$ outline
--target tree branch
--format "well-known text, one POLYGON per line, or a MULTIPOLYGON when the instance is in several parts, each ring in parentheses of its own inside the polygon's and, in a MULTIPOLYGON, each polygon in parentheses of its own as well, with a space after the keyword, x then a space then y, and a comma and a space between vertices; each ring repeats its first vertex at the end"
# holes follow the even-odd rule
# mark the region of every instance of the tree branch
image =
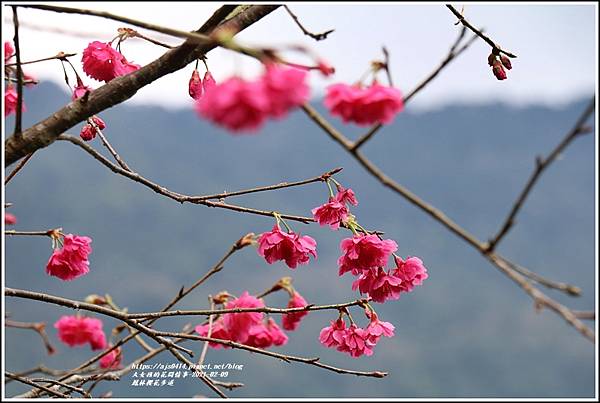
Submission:
POLYGON ((541 157, 536 158, 535 168, 524 188, 514 203, 509 213, 502 226, 495 237, 489 241, 487 249, 492 252, 497 245, 508 232, 514 224, 516 215, 524 204, 527 197, 535 185, 540 176, 551 163, 555 161, 560 154, 575 138, 582 134, 589 132, 584 125, 589 118, 594 113, 595 107, 595 97, 592 98, 587 107, 578 119, 574 126, 566 135, 563 139, 552 151, 545 159, 541 157))
MULTIPOLYGON (((134 72, 114 79, 90 93, 89 98, 82 97, 68 104, 45 119, 26 130, 19 136, 12 136, 5 141, 5 167, 10 165, 26 155, 40 148, 48 146, 56 140, 58 136, 80 122, 110 107, 121 103, 130 98, 141 88, 149 84, 157 79, 180 69, 215 47, 216 43, 212 40, 199 45, 197 40, 188 39, 182 45, 170 50, 154 61, 134 72)), ((276 9, 279 5, 257 5, 248 7, 243 11, 220 25, 219 28, 234 33, 238 33, 276 9)), ((200 32, 210 34, 215 28, 214 21, 210 24, 206 24, 200 32)), ((30 7, 52 7, 54 6, 26 5, 30 7)), ((226 11, 230 12, 231 7, 227 6, 226 11)), ((223 12, 216 11, 220 16, 223 12)))

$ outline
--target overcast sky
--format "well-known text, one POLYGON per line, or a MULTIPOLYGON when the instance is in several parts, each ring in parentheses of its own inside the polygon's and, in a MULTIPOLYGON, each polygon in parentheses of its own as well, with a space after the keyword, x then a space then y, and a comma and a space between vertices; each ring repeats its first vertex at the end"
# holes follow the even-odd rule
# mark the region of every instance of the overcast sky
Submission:
MULTIPOLYGON (((486 60, 491 48, 482 41, 478 41, 446 69, 437 80, 414 100, 413 107, 428 108, 454 102, 501 101, 519 104, 538 103, 558 105, 592 93, 596 85, 597 67, 597 36, 596 5, 589 3, 548 4, 538 3, 523 5, 519 3, 489 4, 466 4, 465 17, 476 26, 481 27, 501 46, 517 54, 507 80, 497 81, 491 73, 486 60)), ((442 60, 459 31, 455 18, 443 4, 371 3, 289 3, 291 7, 307 28, 315 32, 336 29, 327 40, 318 43, 302 34, 282 7, 239 35, 240 42, 251 45, 303 44, 309 46, 336 67, 336 74, 327 81, 314 72, 310 77, 314 95, 318 96, 328 84, 340 81, 352 83, 365 71, 370 61, 381 57, 381 46, 385 45, 390 52, 393 77, 397 87, 407 93, 442 60)), ((19 13, 21 24, 22 60, 30 60, 53 55, 60 51, 80 53, 91 40, 109 41, 124 24, 96 17, 63 14, 20 8, 19 13)), ((186 30, 197 29, 221 3, 134 2, 68 2, 65 6, 90 8, 107 11, 160 25, 186 30)), ((187 82, 194 66, 190 66, 140 90, 132 99, 132 103, 157 103, 167 107, 189 106, 191 100, 187 94, 187 82)), ((235 73, 249 77, 257 75, 262 68, 255 60, 223 50, 215 50, 209 54, 209 66, 218 82, 235 73)), ((164 49, 139 39, 130 39, 121 47, 127 59, 140 64, 147 64, 163 53, 164 49)), ((42 80, 50 79, 64 84, 63 73, 58 60, 27 66, 26 71, 42 80)), ((11 39, 13 35, 11 9, 4 8, 3 39, 11 39)), ((172 44, 178 44, 182 40, 139 29, 143 33, 172 44)), ((71 59, 79 70, 81 66, 79 55, 71 59)), ((99 83, 89 79, 87 84, 98 88, 99 83)))

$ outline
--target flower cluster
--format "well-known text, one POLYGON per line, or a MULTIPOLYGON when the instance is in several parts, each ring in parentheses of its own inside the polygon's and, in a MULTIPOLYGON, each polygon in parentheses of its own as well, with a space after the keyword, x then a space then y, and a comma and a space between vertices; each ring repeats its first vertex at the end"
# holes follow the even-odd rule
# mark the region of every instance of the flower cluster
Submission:
POLYGON ((88 273, 89 271, 89 263, 88 256, 92 251, 90 244, 92 241, 90 237, 66 234, 63 239, 61 248, 55 249, 48 261, 46 268, 47 274, 54 276, 66 281, 72 280, 88 273))
POLYGON ((126 58, 117 50, 112 47, 110 42, 93 41, 84 49, 82 58, 83 70, 87 75, 93 79, 100 81, 108 82, 117 77, 128 74, 141 68, 140 65, 128 62, 126 58))
POLYGON ((311 236, 301 236, 290 230, 287 232, 282 232, 277 222, 271 231, 261 234, 258 240, 258 254, 263 257, 270 264, 282 260, 293 270, 300 264, 308 264, 310 255, 317 259, 316 242, 311 236))
POLYGON ((335 84, 328 87, 324 103, 332 115, 340 117, 344 123, 352 122, 358 125, 368 126, 374 124, 387 124, 392 122, 397 113, 402 112, 404 105, 402 95, 398 89, 381 85, 375 82, 371 86, 365 87, 359 85, 349 85, 341 83, 335 84))
POLYGON ((80 136, 84 141, 89 141, 93 140, 96 136, 99 130, 103 130, 106 126, 105 122, 99 117, 94 115, 88 121, 82 128, 80 132, 80 136))
POLYGON ((336 348, 339 352, 344 352, 355 358, 365 355, 369 356, 373 354, 373 349, 382 336, 389 337, 393 337, 395 327, 389 322, 380 321, 376 313, 372 309, 368 308, 364 310, 370 321, 366 328, 359 328, 350 317, 351 323, 350 327, 346 327, 346 323, 341 315, 336 321, 332 321, 330 326, 323 328, 320 333, 319 338, 320 342, 325 346, 331 348, 336 348))
MULTIPOLYGON (((223 315, 213 323, 211 328, 209 324, 195 326, 195 330, 200 336, 208 337, 210 329, 210 337, 213 338, 232 341, 259 348, 266 348, 274 345, 278 346, 286 344, 288 340, 287 336, 272 318, 266 318, 263 312, 245 312, 241 313, 228 313, 223 315)), ((260 308, 264 307, 264 303, 245 291, 240 297, 228 302, 225 306, 226 309, 242 308, 260 308)), ((225 344, 210 342, 209 345, 214 348, 222 347, 227 348, 225 344)))
POLYGON ((93 351, 106 348, 107 343, 103 329, 103 325, 101 320, 95 318, 79 316, 63 316, 53 325, 58 331, 58 336, 61 341, 71 347, 82 345, 89 343, 93 351))
POLYGON ((234 132, 249 131, 255 131, 261 127, 268 118, 284 118, 290 110, 304 103, 309 98, 309 88, 305 81, 307 73, 299 69, 283 67, 272 63, 266 65, 264 74, 257 81, 248 81, 238 77, 232 77, 214 86, 214 91, 206 91, 197 103, 197 112, 203 117, 234 132))
POLYGON ((507 75, 504 69, 511 70, 512 66, 511 62, 509 58, 503 54, 498 56, 493 51, 488 57, 488 64, 492 67, 492 71, 495 77, 499 80, 503 80, 507 79, 507 75))
POLYGON ((188 90, 189 94, 194 100, 198 100, 202 97, 203 93, 206 93, 216 86, 216 82, 211 74, 208 70, 204 75, 204 79, 201 79, 198 70, 195 68, 189 81, 188 90))

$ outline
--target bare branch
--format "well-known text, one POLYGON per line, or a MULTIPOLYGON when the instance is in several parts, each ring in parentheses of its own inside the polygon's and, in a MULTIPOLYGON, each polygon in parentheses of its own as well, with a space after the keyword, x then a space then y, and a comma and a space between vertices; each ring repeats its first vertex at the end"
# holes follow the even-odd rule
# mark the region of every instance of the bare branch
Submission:
POLYGON ((503 49, 481 31, 476 28, 466 20, 462 14, 455 9, 452 5, 446 4, 447 8, 457 17, 460 23, 464 26, 469 29, 482 39, 492 47, 492 52, 496 52, 503 53, 507 56, 512 58, 516 58, 517 56, 510 52, 503 49))
POLYGON ((514 224, 515 217, 524 204, 527 197, 543 172, 560 154, 578 136, 586 132, 584 124, 593 113, 595 109, 595 96, 580 116, 574 126, 557 146, 552 151, 546 158, 539 157, 536 159, 535 168, 524 188, 514 203, 509 214, 495 237, 489 241, 487 250, 493 251, 497 245, 508 232, 514 224))
MULTIPOLYGON (((68 53, 60 52, 56 55, 52 56, 35 60, 23 62, 19 63, 22 65, 31 64, 52 60, 63 60, 67 58, 68 57, 76 56, 78 54, 76 53, 68 53)), ((9 63, 4 65, 6 66, 4 67, 12 67, 17 65, 17 63, 9 63)))
POLYGON ((17 6, 11 6, 13 12, 14 40, 16 61, 17 81, 17 96, 16 115, 13 136, 19 136, 22 130, 23 95, 23 73, 21 63, 20 43, 19 36, 19 23, 17 11, 17 6))
POLYGON ((298 27, 300 28, 304 35, 308 36, 316 40, 316 41, 320 41, 326 39, 329 34, 335 31, 333 30, 335 29, 331 29, 322 33, 318 33, 316 34, 309 31, 301 24, 297 16, 292 12, 288 6, 284 4, 285 5, 283 5, 285 9, 292 18, 298 27))
POLYGON ((25 165, 31 158, 33 156, 34 152, 33 152, 29 154, 24 158, 23 158, 15 168, 14 170, 10 172, 10 174, 6 177, 4 185, 6 186, 10 181, 25 165))
POLYGON ((12 320, 5 319, 5 325, 6 327, 26 329, 30 329, 34 331, 39 334, 46 349, 48 354, 51 355, 55 353, 55 349, 50 342, 50 341, 45 330, 45 322, 20 322, 12 320))

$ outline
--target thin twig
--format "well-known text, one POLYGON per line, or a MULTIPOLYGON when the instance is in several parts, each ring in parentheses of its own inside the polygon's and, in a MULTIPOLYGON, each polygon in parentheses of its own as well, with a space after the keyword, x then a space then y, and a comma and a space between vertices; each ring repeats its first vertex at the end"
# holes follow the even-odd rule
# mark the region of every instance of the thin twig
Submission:
POLYGON ((196 335, 168 332, 156 331, 157 336, 158 335, 169 337, 175 337, 193 340, 206 341, 231 347, 256 353, 263 355, 274 357, 289 363, 293 361, 317 366, 335 372, 345 374, 351 374, 361 376, 381 378, 386 376, 388 372, 376 371, 357 371, 338 368, 325 364, 320 363, 318 357, 308 358, 300 357, 278 353, 246 345, 228 340, 212 338, 196 335))
POLYGON ((22 231, 10 230, 6 230, 5 229, 4 234, 10 236, 51 236, 51 232, 55 231, 56 230, 40 231, 22 231))
POLYGON ((259 192, 274 190, 290 187, 299 186, 317 182, 324 182, 332 176, 340 172, 343 168, 340 167, 313 178, 295 182, 285 182, 278 184, 238 191, 230 192, 225 192, 218 194, 203 196, 192 197, 191 201, 197 201, 215 199, 221 199, 229 197, 259 192))
POLYGON ((593 113, 595 109, 595 96, 589 103, 587 107, 578 119, 574 126, 546 158, 537 157, 534 170, 522 191, 514 203, 508 215, 496 236, 489 241, 487 249, 492 252, 497 245, 508 232, 514 224, 516 215, 523 206, 526 199, 539 178, 545 170, 575 138, 587 131, 584 125, 589 118, 593 113))
POLYGON ((316 41, 320 41, 326 39, 329 34, 335 31, 333 30, 335 29, 331 29, 322 33, 320 33, 316 34, 309 31, 301 24, 298 17, 292 12, 288 6, 284 4, 283 6, 304 34, 316 40, 316 41))
POLYGON ((204 316, 221 315, 231 313, 240 313, 257 312, 275 314, 284 314, 323 310, 338 310, 346 307, 357 306, 362 306, 367 303, 367 299, 358 299, 353 301, 344 303, 324 305, 318 305, 310 304, 303 307, 285 308, 260 307, 258 308, 241 308, 198 310, 181 310, 156 312, 134 313, 128 313, 127 316, 130 319, 144 319, 165 317, 178 316, 204 316))
POLYGON ((24 158, 23 158, 15 168, 14 170, 10 172, 10 174, 6 177, 4 185, 6 186, 9 182, 25 165, 31 158, 33 156, 34 152, 33 152, 29 154, 24 158))
MULTIPOLYGON (((479 37, 476 35, 472 36, 469 41, 457 50, 458 46, 464 37, 467 29, 463 26, 457 38, 451 47, 447 55, 437 68, 432 72, 412 90, 407 95, 403 97, 403 102, 405 106, 413 97, 427 86, 448 64, 470 47, 470 45, 479 37)), ((378 123, 372 127, 369 131, 357 140, 352 147, 351 150, 357 150, 375 135, 383 126, 382 124, 378 123)))
POLYGON ((464 16, 459 12, 450 4, 446 4, 446 7, 458 18, 459 22, 469 29, 474 33, 481 38, 492 47, 492 52, 496 52, 503 53, 507 56, 512 58, 516 58, 517 56, 510 52, 503 49, 481 31, 476 28, 464 18, 464 16))
MULTIPOLYGON (((66 59, 68 57, 76 56, 78 54, 76 53, 68 53, 60 52, 56 55, 52 56, 34 60, 19 63, 22 65, 31 64, 57 59, 60 60, 66 59)), ((18 64, 16 63, 9 63, 5 65, 5 67, 10 67, 15 66, 18 64)))
POLYGON ((595 320, 596 316, 595 312, 593 311, 573 311, 573 313, 577 318, 585 320, 595 320))
POLYGON ((45 330, 45 322, 20 322, 12 320, 5 319, 5 325, 6 327, 26 329, 30 329, 34 331, 39 334, 46 349, 48 354, 50 355, 54 354, 56 350, 52 345, 45 330))
POLYGON ((40 389, 54 396, 62 398, 69 398, 70 396, 57 391, 51 389, 43 385, 40 385, 32 381, 27 378, 21 376, 17 376, 17 375, 7 371, 5 371, 5 376, 12 379, 31 386, 35 388, 40 389))
POLYGON ((19 22, 17 12, 17 6, 11 6, 13 13, 14 37, 15 53, 16 57, 17 83, 17 99, 16 112, 15 125, 13 135, 16 136, 20 136, 22 129, 23 96, 23 73, 21 63, 19 32, 19 22))
POLYGON ((77 392, 83 396, 91 399, 91 395, 89 393, 82 389, 60 381, 52 379, 46 378, 32 378, 31 380, 34 382, 52 383, 60 387, 63 387, 71 390, 77 392))
MULTIPOLYGON (((207 206, 227 209, 239 212, 254 214, 271 217, 274 217, 274 211, 259 210, 220 202, 215 202, 207 200, 197 199, 193 196, 188 196, 174 192, 145 178, 137 173, 123 169, 109 161, 102 155, 93 148, 77 137, 63 134, 58 137, 58 140, 68 141, 82 148, 98 161, 115 173, 119 174, 143 185, 162 195, 181 203, 187 202, 195 204, 199 204, 207 206)), ((314 218, 285 214, 280 215, 285 219, 306 223, 314 222, 314 218)))
POLYGON ((88 119, 88 123, 91 124, 100 138, 103 144, 108 150, 113 157, 122 168, 128 171, 133 171, 129 167, 112 146, 102 132, 98 126, 94 123, 92 119, 88 119))

